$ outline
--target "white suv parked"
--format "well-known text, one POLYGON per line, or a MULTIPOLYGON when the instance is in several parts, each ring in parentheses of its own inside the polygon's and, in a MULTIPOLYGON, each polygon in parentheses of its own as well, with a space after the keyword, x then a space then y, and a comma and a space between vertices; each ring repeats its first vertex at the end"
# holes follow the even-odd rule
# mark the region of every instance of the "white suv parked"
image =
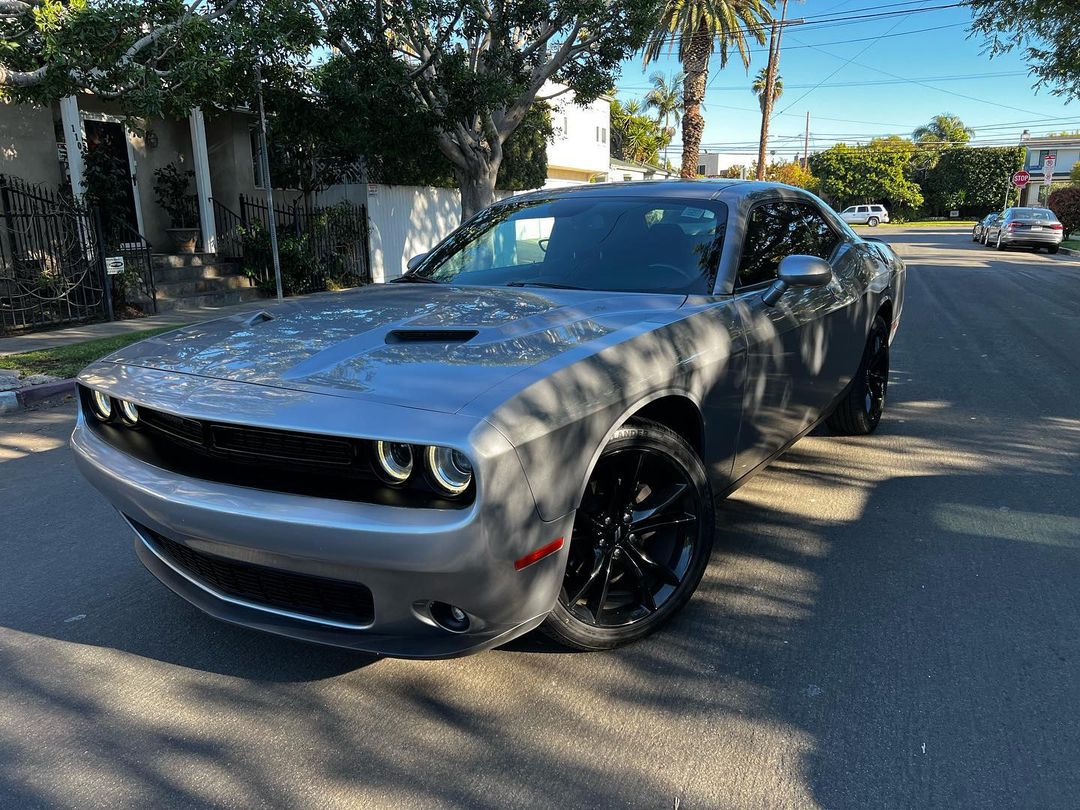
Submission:
POLYGON ((841 219, 850 224, 865 224, 874 227, 883 222, 890 223, 889 214, 883 205, 860 205, 858 206, 849 206, 840 213, 841 219))

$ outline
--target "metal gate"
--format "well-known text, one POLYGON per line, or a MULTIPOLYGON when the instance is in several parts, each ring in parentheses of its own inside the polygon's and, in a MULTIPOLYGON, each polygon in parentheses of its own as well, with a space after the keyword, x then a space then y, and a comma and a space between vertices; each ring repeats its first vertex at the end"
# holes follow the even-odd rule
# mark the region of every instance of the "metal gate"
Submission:
POLYGON ((102 318, 108 315, 108 295, 104 285, 104 273, 93 218, 85 207, 68 198, 9 176, 0 176, 0 332, 102 318))

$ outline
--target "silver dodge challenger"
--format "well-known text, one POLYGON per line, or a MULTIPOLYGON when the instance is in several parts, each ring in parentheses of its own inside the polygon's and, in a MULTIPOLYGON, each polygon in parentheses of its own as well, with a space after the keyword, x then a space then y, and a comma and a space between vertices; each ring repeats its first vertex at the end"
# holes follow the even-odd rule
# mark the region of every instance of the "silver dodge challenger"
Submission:
POLYGON ((177 594, 219 619, 292 637, 400 657, 449 657, 497 646, 538 627, 568 647, 595 651, 633 641, 660 627, 685 605, 702 579, 717 530, 714 500, 733 491, 821 421, 838 434, 869 434, 880 422, 888 385, 889 351, 903 305, 905 267, 895 253, 857 235, 817 197, 797 189, 763 182, 674 182, 583 186, 514 196, 478 213, 392 282, 193 325, 134 344, 88 367, 78 376, 79 416, 71 441, 80 469, 134 530, 136 553, 147 568, 177 594))

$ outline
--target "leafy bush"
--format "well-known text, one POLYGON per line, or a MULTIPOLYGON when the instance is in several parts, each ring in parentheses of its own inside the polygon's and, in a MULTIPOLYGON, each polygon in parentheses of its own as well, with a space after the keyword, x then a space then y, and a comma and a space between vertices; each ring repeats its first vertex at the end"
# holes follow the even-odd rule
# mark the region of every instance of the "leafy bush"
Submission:
MULTIPOLYGON (((345 258, 333 252, 319 251, 312 233, 278 232, 278 250, 284 295, 301 295, 331 289, 339 289, 357 285, 358 279, 351 273, 345 258)), ((267 229, 258 223, 240 230, 243 246, 243 272, 256 283, 259 288, 271 294, 276 293, 270 238, 267 229)), ((321 225, 317 223, 315 227, 326 227, 334 216, 333 207, 320 215, 321 225)))
POLYGON ((922 186, 929 213, 942 214, 952 210, 960 210, 961 216, 972 215, 980 216, 1000 208, 1004 200, 1006 188, 1010 187, 1012 174, 1023 166, 1024 147, 978 148, 958 147, 943 151, 937 163, 929 172, 922 186))
POLYGON ((1053 191, 1048 197, 1047 204, 1062 223, 1066 237, 1073 233, 1080 232, 1080 187, 1070 186, 1053 191))
POLYGON ((181 171, 175 163, 171 163, 154 171, 156 201, 169 215, 171 226, 175 228, 192 228, 198 226, 197 200, 195 194, 188 192, 194 171, 181 171))

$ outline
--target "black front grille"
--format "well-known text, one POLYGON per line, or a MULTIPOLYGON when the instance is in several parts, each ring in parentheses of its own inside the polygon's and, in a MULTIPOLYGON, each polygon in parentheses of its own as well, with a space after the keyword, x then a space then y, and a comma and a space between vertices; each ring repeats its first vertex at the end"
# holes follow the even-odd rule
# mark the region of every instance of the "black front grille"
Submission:
POLYGON ((221 593, 256 604, 317 618, 355 625, 366 625, 372 621, 374 613, 372 592, 365 586, 358 583, 290 572, 216 556, 195 550, 140 525, 139 529, 152 543, 155 549, 179 569, 221 593))
POLYGON ((211 442, 214 450, 315 464, 349 465, 357 455, 350 440, 301 433, 216 424, 211 426, 211 442))
POLYGON ((148 426, 161 431, 177 439, 201 445, 204 439, 202 424, 198 421, 145 408, 140 410, 140 420, 148 426))

